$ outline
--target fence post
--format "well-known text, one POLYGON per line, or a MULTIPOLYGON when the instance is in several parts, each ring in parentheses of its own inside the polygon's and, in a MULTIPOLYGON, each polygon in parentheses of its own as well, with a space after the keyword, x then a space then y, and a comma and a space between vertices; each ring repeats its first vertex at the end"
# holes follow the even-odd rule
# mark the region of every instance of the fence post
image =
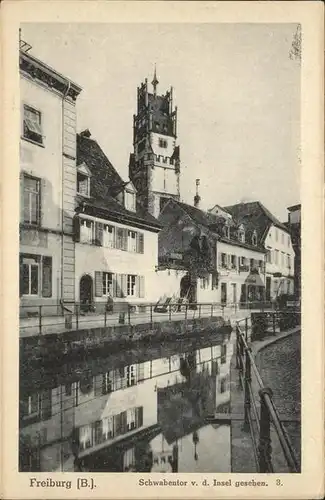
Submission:
POLYGON ((221 305, 222 311, 222 316, 224 319, 224 311, 225 305, 223 304, 221 305))
POLYGON ((186 302, 185 307, 185 321, 187 321, 187 313, 188 309, 188 305, 186 302))
POLYGON ((106 328, 107 322, 107 313, 106 308, 105 306, 104 317, 104 325, 106 328))
POLYGON ((171 308, 171 304, 169 304, 168 308, 169 306, 169 321, 171 321, 171 311, 172 313, 171 308))
POLYGON ((150 323, 152 329, 153 321, 153 307, 151 303, 150 306, 150 323))
POLYGON ((39 333, 41 336, 42 332, 42 305, 40 305, 39 308, 39 333))
POLYGON ((275 331, 276 327, 275 328, 276 320, 275 322, 276 318, 275 315, 277 313, 273 312, 273 335, 275 335, 275 331))
POLYGON ((131 307, 129 303, 128 306, 128 323, 130 326, 131 322, 131 316, 130 318, 131 314, 131 307))
POLYGON ((272 448, 271 449, 270 426, 270 416, 268 408, 265 399, 265 395, 272 396, 272 391, 268 388, 264 388, 259 390, 260 400, 260 432, 259 439, 258 452, 259 472, 264 473, 271 472, 270 468, 272 448))
POLYGON ((248 319, 246 316, 245 321, 245 340, 247 344, 248 341, 248 319))
POLYGON ((76 321, 76 328, 78 331, 79 323, 79 309, 78 311, 79 307, 77 303, 75 305, 76 321))
POLYGON ((236 369, 239 369, 239 357, 240 353, 239 348, 239 337, 240 333, 239 332, 239 327, 237 323, 236 328, 236 369))
POLYGON ((201 317, 201 304, 199 304, 199 320, 201 317))
POLYGON ((245 375, 244 380, 245 378, 244 387, 244 421, 243 430, 248 431, 250 426, 249 421, 249 417, 251 405, 250 391, 251 379, 251 362, 249 354, 251 349, 245 347, 245 375))
POLYGON ((213 317, 213 302, 211 305, 211 317, 213 317))

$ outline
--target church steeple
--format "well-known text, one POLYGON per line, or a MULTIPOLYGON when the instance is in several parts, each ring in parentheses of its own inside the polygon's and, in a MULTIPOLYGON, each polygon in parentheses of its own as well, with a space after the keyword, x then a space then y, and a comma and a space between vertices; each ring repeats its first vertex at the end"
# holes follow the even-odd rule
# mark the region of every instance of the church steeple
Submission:
POLYGON ((157 91, 157 87, 159 83, 159 82, 156 75, 156 65, 155 63, 154 75, 152 83, 153 87, 154 94, 156 97, 157 91))

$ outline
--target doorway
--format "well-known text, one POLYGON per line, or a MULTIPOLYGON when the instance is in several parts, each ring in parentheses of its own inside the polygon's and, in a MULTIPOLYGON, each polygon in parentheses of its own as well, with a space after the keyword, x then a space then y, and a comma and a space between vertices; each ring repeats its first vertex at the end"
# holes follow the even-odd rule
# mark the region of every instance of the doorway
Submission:
POLYGON ((92 309, 93 297, 93 280, 91 276, 89 275, 83 275, 80 280, 80 307, 82 311, 91 311, 92 309))
POLYGON ((266 301, 270 301, 271 299, 271 277, 266 277, 266 301))
POLYGON ((181 279, 180 284, 180 296, 181 298, 185 298, 187 299, 189 304, 191 304, 191 308, 196 306, 197 298, 197 287, 196 280, 194 283, 189 274, 187 274, 181 279))
POLYGON ((221 283, 221 304, 224 305, 227 303, 227 284, 225 283, 221 283))

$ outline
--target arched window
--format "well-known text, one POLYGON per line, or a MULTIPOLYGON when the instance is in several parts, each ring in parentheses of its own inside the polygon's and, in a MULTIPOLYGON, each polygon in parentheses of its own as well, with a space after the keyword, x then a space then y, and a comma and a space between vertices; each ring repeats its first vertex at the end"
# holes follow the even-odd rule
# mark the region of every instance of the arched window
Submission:
POLYGON ((255 229, 252 235, 252 244, 255 246, 257 246, 257 234, 255 229))
POLYGON ((239 241, 242 241, 240 242, 245 243, 245 230, 243 225, 242 223, 239 227, 238 232, 238 237, 239 241))

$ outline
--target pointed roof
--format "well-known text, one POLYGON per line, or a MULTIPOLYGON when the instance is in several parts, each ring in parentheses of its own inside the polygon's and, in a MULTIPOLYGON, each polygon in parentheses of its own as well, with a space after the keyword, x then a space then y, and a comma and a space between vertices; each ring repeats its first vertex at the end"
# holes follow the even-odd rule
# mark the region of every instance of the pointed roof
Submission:
POLYGON ((278 220, 260 201, 256 201, 252 202, 242 203, 224 207, 224 209, 231 213, 239 222, 243 222, 245 226, 249 226, 252 230, 256 228, 258 239, 261 243, 264 242, 266 236, 269 228, 273 225, 287 232, 289 232, 285 225, 278 220))
POLYGON ((154 75, 152 83, 154 91, 155 95, 156 94, 156 90, 157 86, 159 83, 158 78, 157 80, 156 69, 156 65, 155 63, 154 75))

